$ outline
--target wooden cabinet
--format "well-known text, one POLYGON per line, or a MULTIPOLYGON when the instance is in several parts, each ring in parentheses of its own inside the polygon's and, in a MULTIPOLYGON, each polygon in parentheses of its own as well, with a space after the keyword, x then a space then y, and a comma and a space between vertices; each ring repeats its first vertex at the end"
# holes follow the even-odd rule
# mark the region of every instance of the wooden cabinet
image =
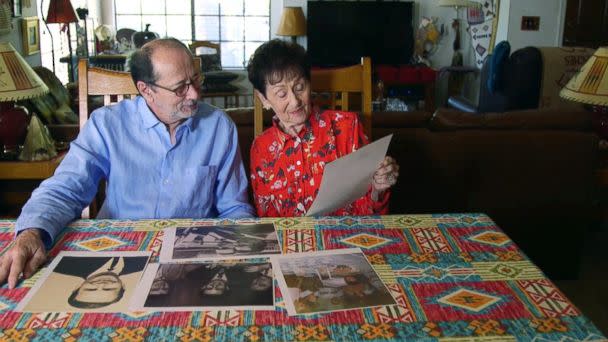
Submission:
POLYGON ((52 176, 55 170, 65 155, 61 154, 56 157, 47 161, 35 161, 31 162, 15 161, 4 161, 0 162, 0 180, 42 180, 52 176))
POLYGON ((25 162, 21 161, 4 161, 0 162, 0 217, 11 218, 18 216, 21 208, 30 196, 31 192, 38 186, 41 181, 52 176, 55 170, 64 157, 64 152, 53 159, 46 161, 25 162))
POLYGON ((593 48, 608 45, 608 0, 567 0, 563 40, 563 46, 581 46, 593 48))

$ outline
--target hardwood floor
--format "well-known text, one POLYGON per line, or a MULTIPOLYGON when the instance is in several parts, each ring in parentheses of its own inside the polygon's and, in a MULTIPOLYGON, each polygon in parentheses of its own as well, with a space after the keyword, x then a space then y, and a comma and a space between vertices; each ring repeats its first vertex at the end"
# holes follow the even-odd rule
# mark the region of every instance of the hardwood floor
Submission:
POLYGON ((563 280, 554 282, 559 288, 582 312, 585 316, 589 318, 604 335, 608 337, 608 226, 604 226, 599 231, 589 232, 586 240, 580 275, 578 280, 563 280))

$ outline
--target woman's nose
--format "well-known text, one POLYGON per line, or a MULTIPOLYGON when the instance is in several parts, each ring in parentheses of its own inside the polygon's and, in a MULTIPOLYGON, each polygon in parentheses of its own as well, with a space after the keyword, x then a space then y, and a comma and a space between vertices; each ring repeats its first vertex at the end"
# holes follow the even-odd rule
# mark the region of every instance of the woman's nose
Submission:
POLYGON ((289 94, 289 102, 291 103, 299 106, 300 105, 302 101, 299 95, 294 92, 295 91, 290 91, 289 94))

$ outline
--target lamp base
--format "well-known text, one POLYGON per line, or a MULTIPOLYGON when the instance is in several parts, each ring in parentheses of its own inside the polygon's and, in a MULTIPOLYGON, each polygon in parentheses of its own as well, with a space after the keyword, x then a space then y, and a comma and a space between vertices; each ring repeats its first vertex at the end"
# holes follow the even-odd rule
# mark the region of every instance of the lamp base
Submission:
POLYGON ((608 107, 604 106, 592 106, 592 123, 595 131, 602 140, 608 140, 608 107))
POLYGON ((14 102, 0 102, 0 154, 3 159, 12 159, 12 152, 17 151, 24 141, 27 133, 28 118, 29 118, 27 111, 24 107, 14 105, 14 102))

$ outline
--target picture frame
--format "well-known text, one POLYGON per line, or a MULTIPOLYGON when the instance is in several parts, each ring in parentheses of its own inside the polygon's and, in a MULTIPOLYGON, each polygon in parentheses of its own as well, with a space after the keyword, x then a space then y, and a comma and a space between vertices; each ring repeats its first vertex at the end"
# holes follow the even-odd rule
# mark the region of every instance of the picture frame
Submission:
POLYGON ((11 12, 12 10, 12 16, 15 17, 21 17, 22 15, 22 0, 11 0, 12 7, 11 12))
POLYGON ((27 17, 22 19, 22 33, 23 55, 31 55, 40 52, 40 40, 39 19, 36 17, 27 17))

